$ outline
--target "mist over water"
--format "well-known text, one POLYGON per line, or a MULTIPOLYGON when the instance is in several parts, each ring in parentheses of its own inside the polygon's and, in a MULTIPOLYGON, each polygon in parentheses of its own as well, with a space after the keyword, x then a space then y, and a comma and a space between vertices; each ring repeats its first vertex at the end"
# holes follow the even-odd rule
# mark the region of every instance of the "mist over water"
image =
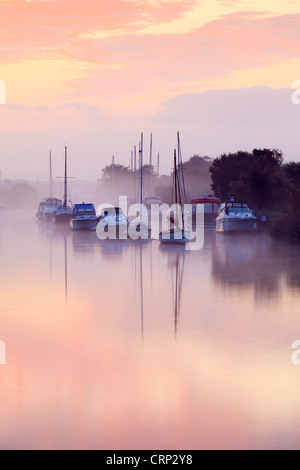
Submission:
POLYGON ((55 228, 54 224, 37 224, 34 210, 2 211, 0 215, 0 340, 6 345, 6 364, 0 364, 0 449, 191 449, 246 448, 299 449, 300 415, 299 395, 300 367, 292 363, 292 342, 300 338, 300 248, 275 241, 266 234, 235 236, 216 234, 214 230, 206 231, 203 250, 187 251, 184 247, 164 246, 157 241, 99 240, 94 232, 84 233, 55 228))

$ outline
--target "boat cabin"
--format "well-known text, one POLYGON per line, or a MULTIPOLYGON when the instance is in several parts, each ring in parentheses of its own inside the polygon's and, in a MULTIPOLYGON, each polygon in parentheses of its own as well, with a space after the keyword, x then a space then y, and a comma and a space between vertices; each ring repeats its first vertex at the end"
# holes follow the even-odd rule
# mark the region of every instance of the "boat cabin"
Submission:
POLYGON ((201 197, 194 198, 191 200, 192 208, 192 213, 196 213, 197 204, 198 205, 203 205, 204 207, 204 213, 207 214, 213 215, 217 215, 219 209, 220 201, 218 198, 206 195, 204 195, 201 197))
POLYGON ((252 213, 251 212, 246 202, 242 201, 228 200, 230 201, 226 201, 220 205, 220 209, 219 211, 220 215, 223 211, 225 215, 231 214, 244 213, 244 214, 248 213, 252 213))
POLYGON ((92 204, 87 204, 83 203, 81 204, 75 204, 73 210, 73 217, 89 216, 93 216, 96 215, 96 211, 94 205, 92 204))
POLYGON ((55 198, 47 198, 44 203, 40 203, 43 204, 45 207, 45 205, 50 206, 61 206, 62 204, 62 200, 55 198))

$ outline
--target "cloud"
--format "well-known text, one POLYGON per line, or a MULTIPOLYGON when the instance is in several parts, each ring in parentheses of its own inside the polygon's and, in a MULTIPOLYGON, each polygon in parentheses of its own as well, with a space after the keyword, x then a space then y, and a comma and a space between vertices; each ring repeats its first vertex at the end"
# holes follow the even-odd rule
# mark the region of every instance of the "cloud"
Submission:
POLYGON ((174 85, 183 92, 190 91, 189 87, 196 84, 200 87, 211 80, 225 78, 238 71, 271 67, 278 64, 287 64, 299 57, 300 43, 300 15, 290 15, 265 18, 255 14, 232 14, 220 20, 214 21, 190 33, 177 35, 160 35, 127 36, 93 40, 83 39, 70 47, 68 53, 74 58, 81 60, 89 60, 93 65, 86 76, 73 82, 74 88, 87 96, 91 95, 113 97, 127 96, 154 90, 162 94, 167 93, 174 85), (101 58, 107 62, 119 64, 119 68, 111 69, 100 65, 101 58))
POLYGON ((153 1, 143 0, 100 0, 58 0, 40 1, 13 0, 1 5, 0 28, 1 51, 2 61, 23 60, 27 58, 44 57, 48 54, 66 55, 70 45, 76 45, 82 35, 97 31, 105 32, 113 30, 121 30, 125 34, 145 25, 154 24, 158 21, 169 21, 173 18, 177 18, 194 5, 196 0, 186 0, 182 1, 160 0, 153 1))
POLYGON ((212 90, 202 93, 195 93, 178 96, 164 102, 162 111, 152 116, 153 126, 181 129, 183 133, 183 141, 188 154, 197 153, 214 157, 224 152, 230 152, 240 150, 251 150, 255 148, 278 148, 282 150, 287 160, 300 160, 299 134, 300 116, 300 106, 292 105, 292 89, 273 89, 269 87, 254 87, 243 89, 221 90, 212 90))

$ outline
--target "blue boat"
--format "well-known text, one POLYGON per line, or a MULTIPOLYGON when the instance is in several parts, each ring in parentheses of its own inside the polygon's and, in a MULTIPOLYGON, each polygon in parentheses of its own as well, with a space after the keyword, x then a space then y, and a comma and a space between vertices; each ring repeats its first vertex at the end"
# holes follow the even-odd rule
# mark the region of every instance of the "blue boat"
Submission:
POLYGON ((70 222, 70 226, 72 230, 95 230, 99 220, 99 218, 96 213, 94 205, 90 203, 86 204, 85 202, 81 204, 75 204, 73 209, 73 213, 70 222))

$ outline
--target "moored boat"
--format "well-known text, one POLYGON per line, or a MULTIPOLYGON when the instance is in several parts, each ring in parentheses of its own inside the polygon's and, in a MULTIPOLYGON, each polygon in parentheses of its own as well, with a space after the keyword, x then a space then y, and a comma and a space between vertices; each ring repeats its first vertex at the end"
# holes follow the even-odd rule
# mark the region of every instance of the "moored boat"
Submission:
POLYGON ((63 204, 57 208, 54 219, 55 223, 69 223, 71 219, 73 212, 72 208, 68 205, 67 200, 68 202, 67 181, 67 147, 65 147, 65 165, 64 186, 64 197, 63 204))
POLYGON ((44 205, 42 209, 43 216, 43 220, 47 222, 48 221, 53 221, 56 213, 57 209, 63 204, 61 199, 53 198, 47 198, 44 205))
POLYGON ((233 198, 221 204, 218 215, 216 219, 216 232, 234 232, 245 231, 249 232, 256 231, 258 227, 257 220, 256 216, 252 212, 249 208, 246 202, 242 201, 236 201, 233 198))
POLYGON ((192 228, 200 226, 208 229, 212 228, 213 230, 216 226, 216 218, 218 214, 220 203, 220 199, 204 194, 202 196, 193 198, 190 203, 192 206, 192 210, 186 213, 186 225, 192 228))
POLYGON ((103 225, 104 231, 109 232, 107 231, 112 231, 111 238, 127 238, 127 230, 129 223, 129 221, 120 207, 116 207, 110 206, 102 209, 99 219, 99 223, 103 225))
POLYGON ((95 230, 99 220, 99 217, 97 216, 94 204, 88 203, 89 204, 84 203, 80 204, 75 204, 74 206, 72 215, 70 221, 70 226, 72 230, 95 230))
POLYGON ((169 214, 169 219, 173 227, 166 230, 162 230, 159 235, 159 239, 161 243, 178 244, 184 244, 188 243, 189 239, 189 235, 185 228, 185 223, 182 211, 181 198, 181 190, 179 182, 177 165, 176 150, 174 150, 174 179, 175 201, 175 208, 176 206, 174 217, 169 214))

